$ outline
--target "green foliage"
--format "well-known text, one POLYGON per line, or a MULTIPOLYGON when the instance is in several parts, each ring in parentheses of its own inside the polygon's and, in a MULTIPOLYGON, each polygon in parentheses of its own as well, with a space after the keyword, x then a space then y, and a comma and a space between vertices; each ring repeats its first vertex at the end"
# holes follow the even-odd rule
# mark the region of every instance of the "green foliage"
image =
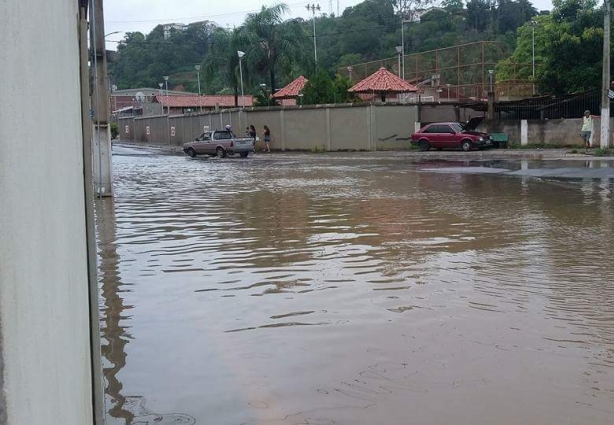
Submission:
POLYGON ((594 1, 586 0, 554 0, 553 23, 548 34, 548 53, 544 58, 544 72, 538 75, 536 79, 541 91, 548 93, 565 93, 583 91, 600 86, 602 57, 603 23, 603 15, 600 10, 596 9, 594 1))
POLYGON ((271 93, 267 88, 265 85, 265 87, 261 87, 254 97, 254 106, 260 107, 267 106, 278 106, 279 104, 275 99, 271 97, 271 93))
MULTIPOLYGON (((228 31, 217 27, 210 36, 211 42, 210 54, 206 56, 203 66, 205 87, 214 87, 219 88, 218 92, 224 91, 224 94, 235 94, 235 105, 238 105, 238 96, 240 88, 240 76, 239 59, 237 51, 241 49, 246 42, 245 38, 240 31, 236 29, 228 31)), ((244 72, 244 81, 250 82, 250 73, 246 66, 244 72)))
POLYGON ((348 93, 348 89, 353 85, 349 78, 347 78, 337 73, 333 81, 334 93, 334 97, 335 103, 348 103, 356 101, 356 96, 352 93, 348 93))
POLYGON ((349 79, 337 74, 334 80, 323 70, 319 70, 308 82, 303 90, 303 97, 302 104, 308 105, 313 104, 324 104, 347 103, 353 100, 354 96, 347 91, 352 85, 349 79))
POLYGON ((118 125, 116 122, 112 122, 111 124, 110 122, 111 139, 116 139, 119 133, 118 130, 118 125))
POLYGON ((600 156, 598 157, 606 156, 610 156, 612 153, 611 149, 607 148, 597 148, 594 153, 595 156, 600 156))
POLYGON ((314 104, 328 104, 335 103, 335 87, 331 79, 325 71, 319 70, 316 75, 309 79, 303 90, 303 104, 307 105, 314 104))
MULTIPOLYGON (((203 93, 239 93, 240 83, 237 49, 246 53, 242 61, 244 89, 248 94, 265 81, 269 87, 279 89, 301 74, 306 75, 315 69, 313 46, 313 21, 300 19, 282 20, 288 8, 282 3, 248 15, 244 24, 233 30, 218 27, 213 23, 190 25, 186 31, 171 30, 169 37, 165 38, 163 27, 159 26, 146 35, 137 32, 127 33, 125 38, 118 46, 119 62, 109 65, 112 82, 120 88, 156 87, 164 75, 170 75, 169 88, 182 87, 187 90, 197 91, 197 75, 193 65, 203 64, 201 85, 203 93)), ((366 61, 390 57, 396 54, 395 46, 401 45, 401 21, 405 20, 403 27, 405 49, 408 54, 482 40, 498 40, 514 49, 516 43, 515 32, 534 15, 535 10, 527 0, 469 0, 464 8, 463 0, 444 0, 442 6, 422 15, 420 22, 408 22, 412 10, 429 7, 435 3, 430 0, 366 0, 345 10, 340 17, 322 15, 315 18, 317 37, 318 67, 331 75, 338 68, 366 61)), ((581 40, 593 40, 598 33, 586 33, 581 40)), ((561 16, 573 15, 573 8, 568 8, 561 11, 561 16)), ((463 58, 463 63, 475 62, 480 58, 463 58)), ((566 0, 584 4, 589 0, 566 0)), ((335 92, 332 98, 343 97, 341 93, 335 92)))
POLYGON ((532 79, 532 69, 533 29, 535 33, 535 43, 536 83, 540 92, 558 94, 586 91, 600 86, 603 38, 603 15, 592 0, 554 0, 554 9, 551 15, 533 17, 536 24, 527 22, 517 30, 517 44, 512 56, 496 65, 498 81, 516 78, 521 79, 532 79))
POLYGON ((240 30, 247 42, 246 51, 246 58, 249 66, 259 73, 269 76, 270 87, 274 89, 278 88, 275 74, 279 71, 290 74, 295 63, 306 65, 308 61, 304 55, 306 35, 298 22, 294 20, 284 22, 281 17, 290 10, 286 4, 279 4, 268 8, 263 6, 260 12, 248 14, 244 25, 240 30))

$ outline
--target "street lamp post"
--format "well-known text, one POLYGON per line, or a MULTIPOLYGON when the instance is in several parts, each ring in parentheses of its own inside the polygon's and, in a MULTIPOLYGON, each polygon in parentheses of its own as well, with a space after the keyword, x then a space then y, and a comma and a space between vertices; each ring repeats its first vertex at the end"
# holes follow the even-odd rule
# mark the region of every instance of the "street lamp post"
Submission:
POLYGON ((316 10, 320 12, 321 9, 319 4, 307 4, 306 8, 308 11, 311 10, 313 19, 313 33, 314 53, 314 57, 316 69, 317 71, 317 52, 316 35, 316 31, 315 14, 316 10))
POLYGON ((170 107, 168 93, 168 82, 169 76, 163 76, 163 78, 165 81, 166 96, 167 108, 167 115, 171 116, 170 115, 170 107))
POLYGON ((402 72, 401 58, 403 50, 403 47, 401 46, 396 46, 395 48, 397 52, 398 58, 398 73, 400 78, 404 79, 403 70, 402 72))
POLYGON ((490 88, 489 92, 492 93, 494 93, 494 83, 493 85, 494 70, 490 69, 489 71, 488 69, 489 76, 489 80, 490 88))
POLYGON ((246 52, 241 51, 237 51, 238 59, 239 57, 240 75, 241 91, 242 101, 242 105, 243 109, 245 108, 245 104, 244 89, 243 83, 242 64, 242 58, 244 57, 245 53, 246 52))
POLYGON ((532 32, 532 94, 534 95, 536 94, 535 87, 535 28, 538 24, 536 20, 531 20, 532 32))
POLYGON ((488 103, 487 108, 488 114, 488 119, 490 120, 494 119, 494 97, 495 99, 494 90, 494 85, 493 81, 494 75, 494 70, 490 69, 489 71, 488 69, 489 79, 489 86, 490 84, 488 95, 488 103))
POLYGON ((200 81, 200 74, 201 66, 199 65, 195 65, 195 70, 197 71, 198 87, 199 104, 200 108, 200 112, 202 112, 201 90, 200 81))

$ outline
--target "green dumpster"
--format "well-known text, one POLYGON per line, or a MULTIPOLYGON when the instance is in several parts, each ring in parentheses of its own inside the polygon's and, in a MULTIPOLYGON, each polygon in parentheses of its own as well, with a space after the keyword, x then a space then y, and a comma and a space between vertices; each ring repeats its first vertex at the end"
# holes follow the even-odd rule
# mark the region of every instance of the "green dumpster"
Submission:
POLYGON ((493 146, 497 148, 501 147, 506 148, 509 140, 508 134, 506 133, 492 133, 491 132, 490 137, 493 143, 493 146))

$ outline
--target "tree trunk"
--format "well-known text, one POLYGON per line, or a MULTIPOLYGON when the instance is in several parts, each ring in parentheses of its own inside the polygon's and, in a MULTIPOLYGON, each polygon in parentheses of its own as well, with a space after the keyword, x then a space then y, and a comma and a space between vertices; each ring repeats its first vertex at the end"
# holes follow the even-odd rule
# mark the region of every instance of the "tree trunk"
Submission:
POLYGON ((275 78, 274 67, 273 65, 270 69, 270 77, 271 91, 271 96, 274 94, 275 90, 275 78))

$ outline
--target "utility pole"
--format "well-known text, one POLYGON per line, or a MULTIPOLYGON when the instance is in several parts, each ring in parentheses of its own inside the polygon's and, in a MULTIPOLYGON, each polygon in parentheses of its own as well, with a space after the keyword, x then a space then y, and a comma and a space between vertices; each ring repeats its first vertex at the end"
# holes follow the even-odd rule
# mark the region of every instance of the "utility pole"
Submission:
POLYGON ((103 0, 92 0, 90 10, 90 54, 93 76, 93 91, 91 95, 91 101, 93 129, 92 142, 93 158, 93 176, 95 193, 99 197, 113 197, 111 155, 111 142, 109 121, 110 115, 110 103, 107 73, 107 64, 104 25, 103 0))
POLYGON ((315 14, 316 10, 320 12, 321 9, 319 4, 307 4, 306 9, 312 11, 313 23, 313 33, 314 53, 314 57, 316 69, 317 72, 317 55, 316 34, 316 29, 315 14))
POLYGON ((202 106, 201 93, 200 78, 200 74, 201 66, 199 65, 195 65, 195 70, 197 71, 198 87, 198 91, 200 112, 202 113, 202 106))
POLYGON ((604 0, 604 31, 603 54, 602 85, 601 127, 600 148, 607 148, 609 145, 610 123, 610 99, 608 95, 610 88, 610 23, 611 15, 610 0, 604 0))

